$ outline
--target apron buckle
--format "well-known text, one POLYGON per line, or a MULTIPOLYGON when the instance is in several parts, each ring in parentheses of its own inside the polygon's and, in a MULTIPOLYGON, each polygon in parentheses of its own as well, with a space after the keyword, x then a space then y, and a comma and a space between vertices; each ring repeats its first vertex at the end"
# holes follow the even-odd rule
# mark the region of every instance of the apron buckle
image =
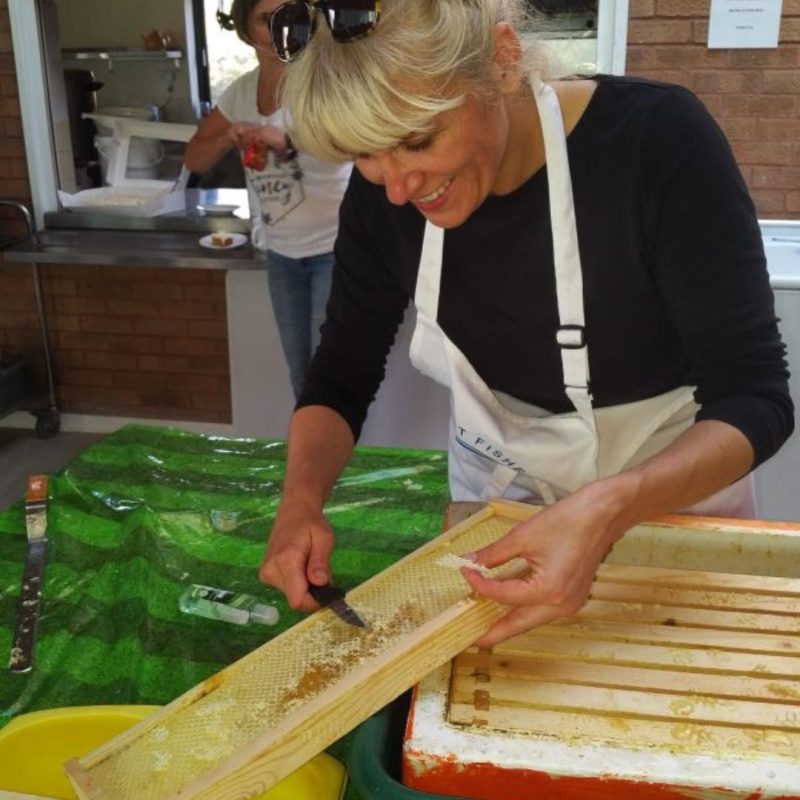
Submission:
POLYGON ((556 332, 556 340, 559 346, 566 349, 580 349, 586 346, 585 326, 574 324, 566 324, 559 327, 556 332))

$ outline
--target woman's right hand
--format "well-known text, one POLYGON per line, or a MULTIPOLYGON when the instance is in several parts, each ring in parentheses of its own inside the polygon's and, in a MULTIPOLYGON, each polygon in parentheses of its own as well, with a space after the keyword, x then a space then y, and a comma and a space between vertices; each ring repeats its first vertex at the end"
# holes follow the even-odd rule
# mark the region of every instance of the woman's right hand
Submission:
POLYGON ((299 610, 311 611, 317 609, 318 605, 308 593, 308 584, 324 585, 330 582, 329 558, 335 541, 332 529, 321 510, 296 502, 283 502, 280 507, 270 536, 266 553, 259 572, 261 581, 278 589, 284 593, 291 608, 299 610))
POLYGON ((227 132, 230 141, 241 151, 246 151, 253 145, 259 146, 264 152, 273 151, 280 160, 286 160, 289 156, 292 148, 287 135, 283 129, 273 125, 259 125, 249 122, 241 122, 231 125, 227 132))
POLYGON ((322 511, 336 481, 344 469, 353 450, 354 440, 350 426, 338 412, 324 406, 308 405, 297 410, 290 421, 286 476, 283 487, 283 497, 278 510, 259 575, 262 581, 281 590, 292 608, 310 611, 319 608, 308 592, 309 583, 321 586, 331 582, 329 561, 334 542, 334 534, 322 511))

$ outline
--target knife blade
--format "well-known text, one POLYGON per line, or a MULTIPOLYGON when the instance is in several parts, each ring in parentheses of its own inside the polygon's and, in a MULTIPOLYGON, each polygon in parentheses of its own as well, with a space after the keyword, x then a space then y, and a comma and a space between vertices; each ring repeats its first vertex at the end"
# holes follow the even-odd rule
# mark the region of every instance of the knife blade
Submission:
POLYGON ((309 585, 309 592, 315 601, 319 604, 324 607, 330 608, 340 619, 349 624, 358 627, 366 627, 365 623, 349 604, 344 599, 346 592, 341 588, 329 584, 322 586, 309 585))
POLYGON ((9 663, 9 671, 17 673, 27 672, 33 668, 35 646, 47 546, 47 499, 48 475, 31 475, 28 479, 25 511, 26 517, 27 549, 15 629, 9 663))

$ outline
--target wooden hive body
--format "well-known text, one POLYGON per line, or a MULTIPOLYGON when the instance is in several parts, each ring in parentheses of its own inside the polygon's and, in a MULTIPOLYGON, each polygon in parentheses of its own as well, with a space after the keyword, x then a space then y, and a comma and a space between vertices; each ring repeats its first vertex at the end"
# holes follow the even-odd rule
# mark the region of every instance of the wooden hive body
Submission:
MULTIPOLYGON (((368 623, 366 630, 345 625, 328 610, 319 611, 175 700, 163 709, 96 750, 67 764, 67 771, 80 800, 243 800, 260 794, 466 647, 505 611, 491 601, 471 599, 468 586, 458 571, 435 563, 445 554, 461 555, 493 541, 515 525, 519 516, 506 516, 503 506, 489 506, 350 592, 347 600, 368 623)), ((510 564, 495 573, 512 574, 521 564, 510 564)))
POLYGON ((589 603, 576 617, 539 628, 483 652, 472 647, 425 678, 415 691, 403 753, 403 782, 425 792, 495 800, 633 798, 647 800, 800 797, 800 526, 673 517, 660 524, 640 526, 626 535, 600 570, 589 603))

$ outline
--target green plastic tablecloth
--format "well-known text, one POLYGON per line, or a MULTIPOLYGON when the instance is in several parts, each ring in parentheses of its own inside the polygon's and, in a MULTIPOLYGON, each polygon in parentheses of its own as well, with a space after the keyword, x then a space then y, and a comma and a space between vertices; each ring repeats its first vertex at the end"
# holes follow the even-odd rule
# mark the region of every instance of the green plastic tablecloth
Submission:
MULTIPOLYGON (((3 669, 10 650, 26 547, 23 499, 0 516, 0 727, 16 715, 38 709, 87 704, 164 704, 297 622, 303 615, 288 608, 281 594, 258 583, 257 572, 282 489, 286 455, 285 442, 198 435, 170 428, 129 425, 98 442, 49 479, 48 552, 35 670, 18 676, 3 669), (184 614, 178 608, 178 596, 190 582, 247 592, 278 606, 281 621, 275 626, 252 624, 241 626, 184 614)), ((448 500, 446 455, 439 451, 359 447, 325 509, 337 535, 332 567, 337 584, 353 587, 440 533, 448 500)))

